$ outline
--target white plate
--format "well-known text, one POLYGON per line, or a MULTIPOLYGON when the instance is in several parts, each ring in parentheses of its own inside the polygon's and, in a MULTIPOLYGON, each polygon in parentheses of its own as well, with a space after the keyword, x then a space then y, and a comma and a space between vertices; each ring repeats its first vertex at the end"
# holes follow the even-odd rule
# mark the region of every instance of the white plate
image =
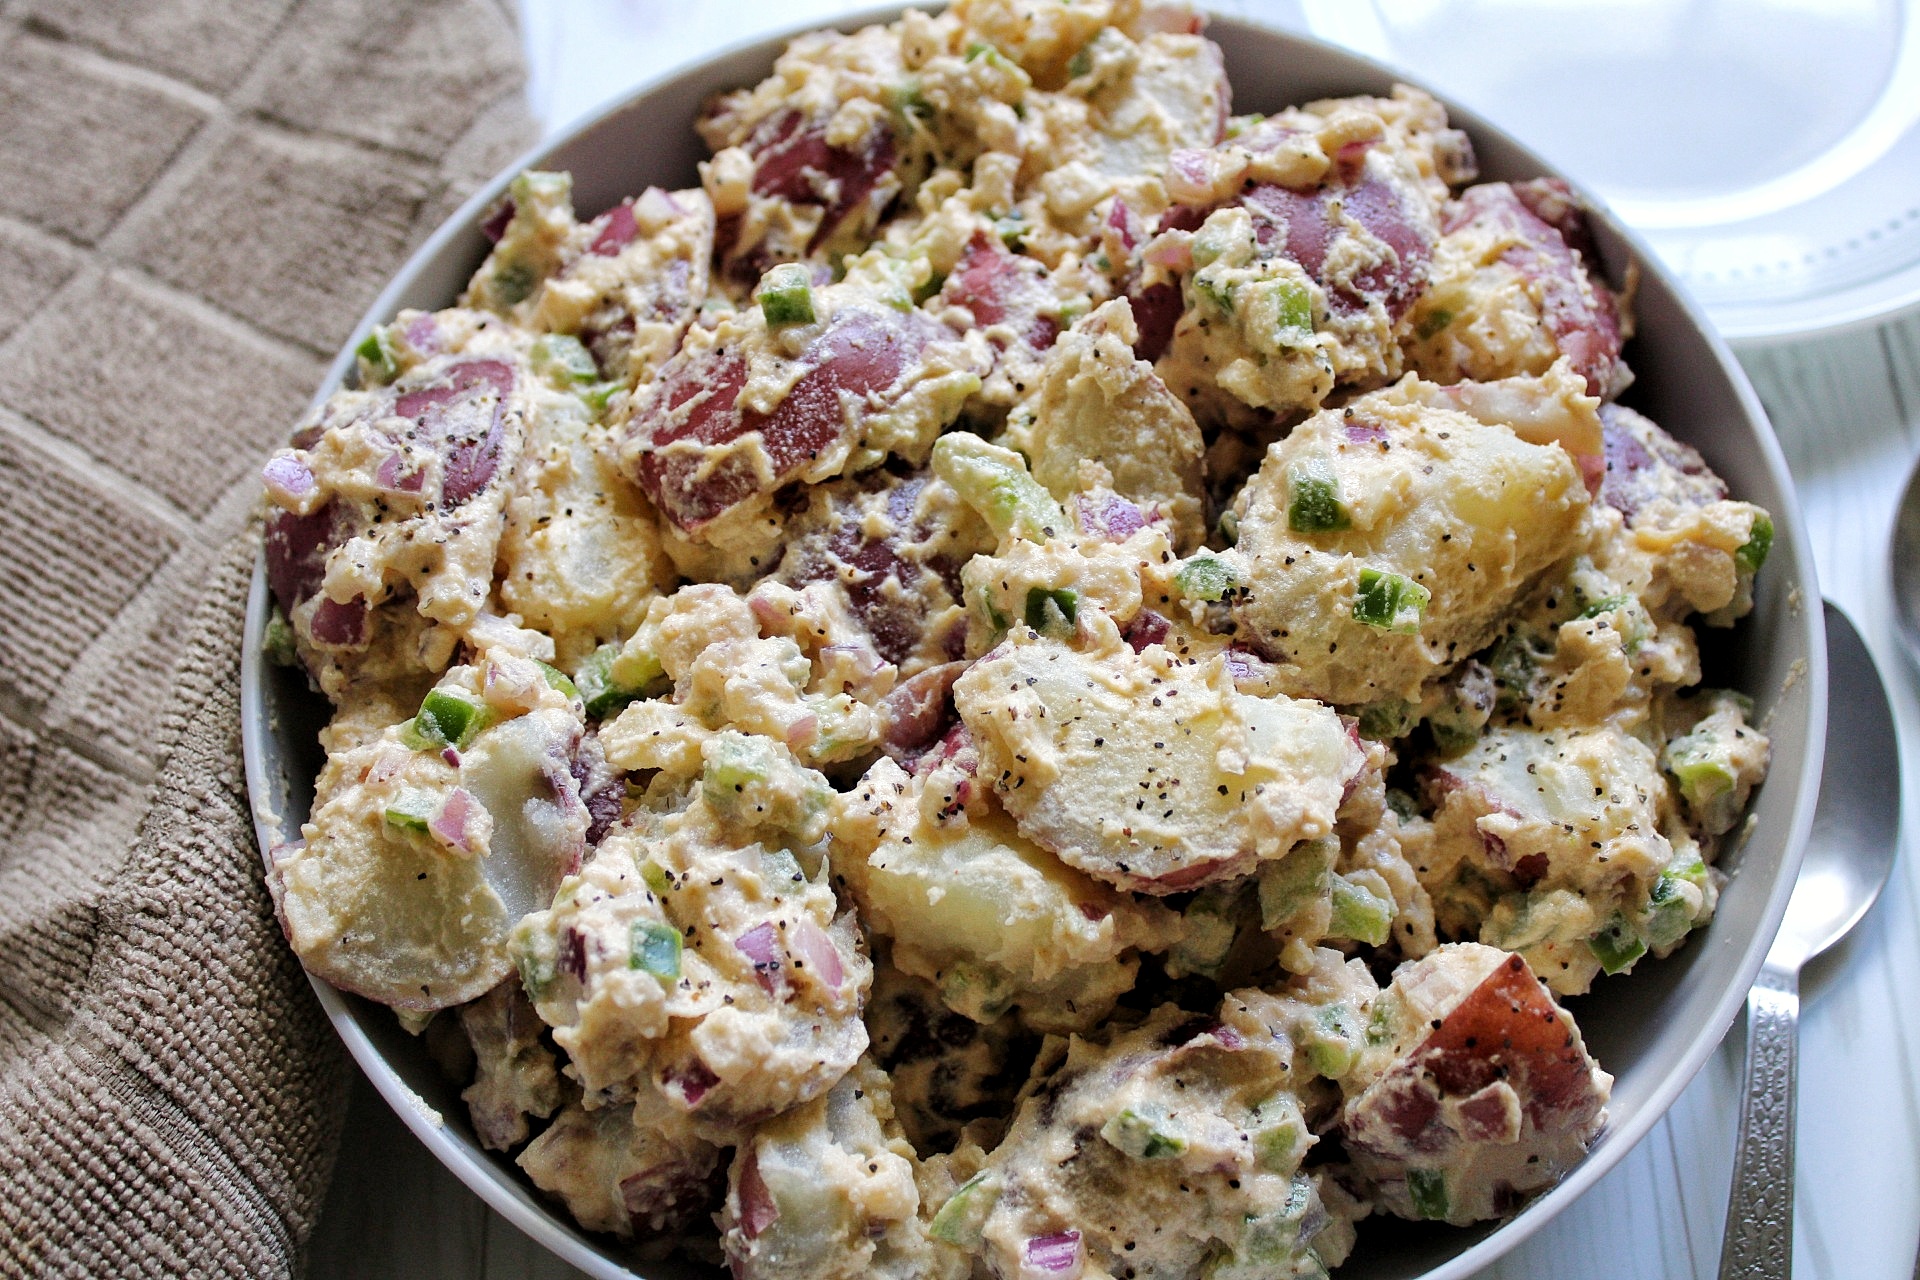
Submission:
POLYGON ((1495 120, 1604 197, 1616 214, 1641 233, 1731 340, 1775 339, 1869 321, 1920 302, 1920 14, 1912 0, 1300 0, 1305 26, 1315 34, 1394 64, 1495 120))

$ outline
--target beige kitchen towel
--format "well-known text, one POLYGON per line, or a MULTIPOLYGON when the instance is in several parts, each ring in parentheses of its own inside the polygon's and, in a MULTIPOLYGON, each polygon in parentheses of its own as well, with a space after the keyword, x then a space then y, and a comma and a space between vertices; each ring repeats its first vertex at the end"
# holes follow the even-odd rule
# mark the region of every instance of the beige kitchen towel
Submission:
POLYGON ((385 277, 462 196, 530 139, 511 0, 0 0, 0 1275, 295 1275, 330 1172, 344 1099, 344 1057, 275 925, 260 875, 240 761, 237 679, 242 604, 256 544, 256 475, 385 277))

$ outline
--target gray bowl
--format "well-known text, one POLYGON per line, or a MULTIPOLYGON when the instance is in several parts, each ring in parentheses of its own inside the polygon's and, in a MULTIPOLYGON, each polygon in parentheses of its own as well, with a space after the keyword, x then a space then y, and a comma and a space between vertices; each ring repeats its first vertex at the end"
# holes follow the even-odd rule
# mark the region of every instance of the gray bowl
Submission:
MULTIPOLYGON (((1711 926, 1672 956, 1572 1003, 1590 1048, 1616 1077, 1609 1127, 1577 1170, 1507 1223, 1464 1230, 1370 1219, 1340 1280, 1459 1280, 1493 1263, 1596 1183, 1649 1131, 1688 1084, 1732 1023, 1782 917, 1808 832, 1818 785, 1827 707, 1824 638, 1812 557, 1782 455, 1757 399, 1729 352, 1649 251, 1588 196, 1602 257, 1613 280, 1639 264, 1638 334, 1628 353, 1638 378, 1626 400, 1699 449, 1738 495, 1772 511, 1778 533, 1750 615, 1730 637, 1703 636, 1708 678, 1752 693, 1773 740, 1773 772, 1755 797, 1753 835, 1720 864, 1733 875, 1711 926)), ((504 170, 432 235, 371 306, 356 335, 405 307, 436 308, 450 304, 487 252, 478 217, 523 167, 571 170, 579 213, 591 216, 650 185, 693 186, 703 152, 690 123, 708 95, 764 78, 788 35, 728 51, 649 85, 504 170)), ((708 1273, 681 1263, 641 1260, 631 1246, 582 1231, 536 1193, 507 1158, 478 1146, 458 1092, 387 1010, 314 980, 317 996, 360 1067, 412 1131, 476 1194, 542 1245, 593 1277, 657 1280, 708 1273)), ((242 678, 245 765, 264 855, 276 831, 295 832, 307 816, 321 756, 315 737, 327 711, 301 675, 267 663, 260 648, 269 597, 262 566, 256 569, 247 616, 242 678)), ((1401 76, 1329 45, 1223 18, 1208 30, 1224 51, 1236 110, 1271 109, 1324 96, 1384 92, 1401 76)), ((1470 112, 1448 102, 1454 122, 1472 134, 1485 180, 1550 175, 1548 164, 1470 112)), ((315 401, 337 389, 354 362, 350 348, 337 356, 315 401)), ((845 18, 842 30, 898 15, 891 7, 845 18)))

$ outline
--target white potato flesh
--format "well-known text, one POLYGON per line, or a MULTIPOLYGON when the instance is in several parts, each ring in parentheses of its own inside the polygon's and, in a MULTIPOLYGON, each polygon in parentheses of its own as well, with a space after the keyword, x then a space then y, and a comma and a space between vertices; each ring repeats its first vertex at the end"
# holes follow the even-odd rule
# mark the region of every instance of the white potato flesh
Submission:
POLYGON ((1138 653, 1111 634, 1091 652, 1023 630, 972 667, 955 685, 956 705, 980 749, 981 773, 1026 836, 1083 871, 1123 888, 1150 893, 1172 893, 1250 872, 1258 861, 1280 858, 1297 843, 1329 834, 1349 782, 1361 771, 1366 758, 1338 716, 1328 707, 1283 696, 1253 697, 1236 689, 1224 645, 1203 657, 1182 657, 1155 643, 1138 653))
POLYGON ((1227 555, 1241 567, 1246 588, 1233 607, 1246 639, 1279 665, 1290 691, 1344 705, 1394 698, 1417 700, 1422 685, 1494 639, 1518 600, 1555 564, 1579 548, 1589 499, 1578 464, 1559 444, 1530 444, 1506 426, 1485 424, 1465 412, 1415 403, 1387 391, 1317 415, 1273 447, 1241 499, 1239 544, 1227 555), (1399 576, 1430 594, 1415 625, 1385 630, 1355 618, 1356 597, 1364 570, 1399 576), (1328 529, 1300 530, 1314 484, 1329 486, 1338 506, 1328 529))

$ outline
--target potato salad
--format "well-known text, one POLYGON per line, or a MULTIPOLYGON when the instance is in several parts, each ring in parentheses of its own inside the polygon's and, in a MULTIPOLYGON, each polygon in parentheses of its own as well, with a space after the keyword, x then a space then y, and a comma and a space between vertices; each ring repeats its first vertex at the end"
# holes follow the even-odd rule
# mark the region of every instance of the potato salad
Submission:
POLYGON ((483 221, 492 249, 452 307, 400 313, 359 342, 357 371, 264 467, 270 654, 303 672, 334 709, 309 820, 271 851, 268 883, 289 943, 313 975, 394 1010, 464 1085, 473 1131, 585 1229, 729 1267, 742 1280, 1326 1277, 1377 1215, 1464 1225, 1509 1216, 1578 1163, 1605 1122, 1611 1080, 1561 1001, 1660 962, 1708 922, 1770 749, 1747 696, 1704 680, 1701 633, 1748 612, 1774 526, 1631 400, 1632 270, 1610 280, 1577 197, 1560 181, 1479 182, 1472 143, 1417 89, 1237 113, 1219 51, 1189 10, 1140 0, 959 0, 943 12, 793 40, 767 79, 706 103, 699 185, 577 210, 567 173, 524 172, 483 221))

